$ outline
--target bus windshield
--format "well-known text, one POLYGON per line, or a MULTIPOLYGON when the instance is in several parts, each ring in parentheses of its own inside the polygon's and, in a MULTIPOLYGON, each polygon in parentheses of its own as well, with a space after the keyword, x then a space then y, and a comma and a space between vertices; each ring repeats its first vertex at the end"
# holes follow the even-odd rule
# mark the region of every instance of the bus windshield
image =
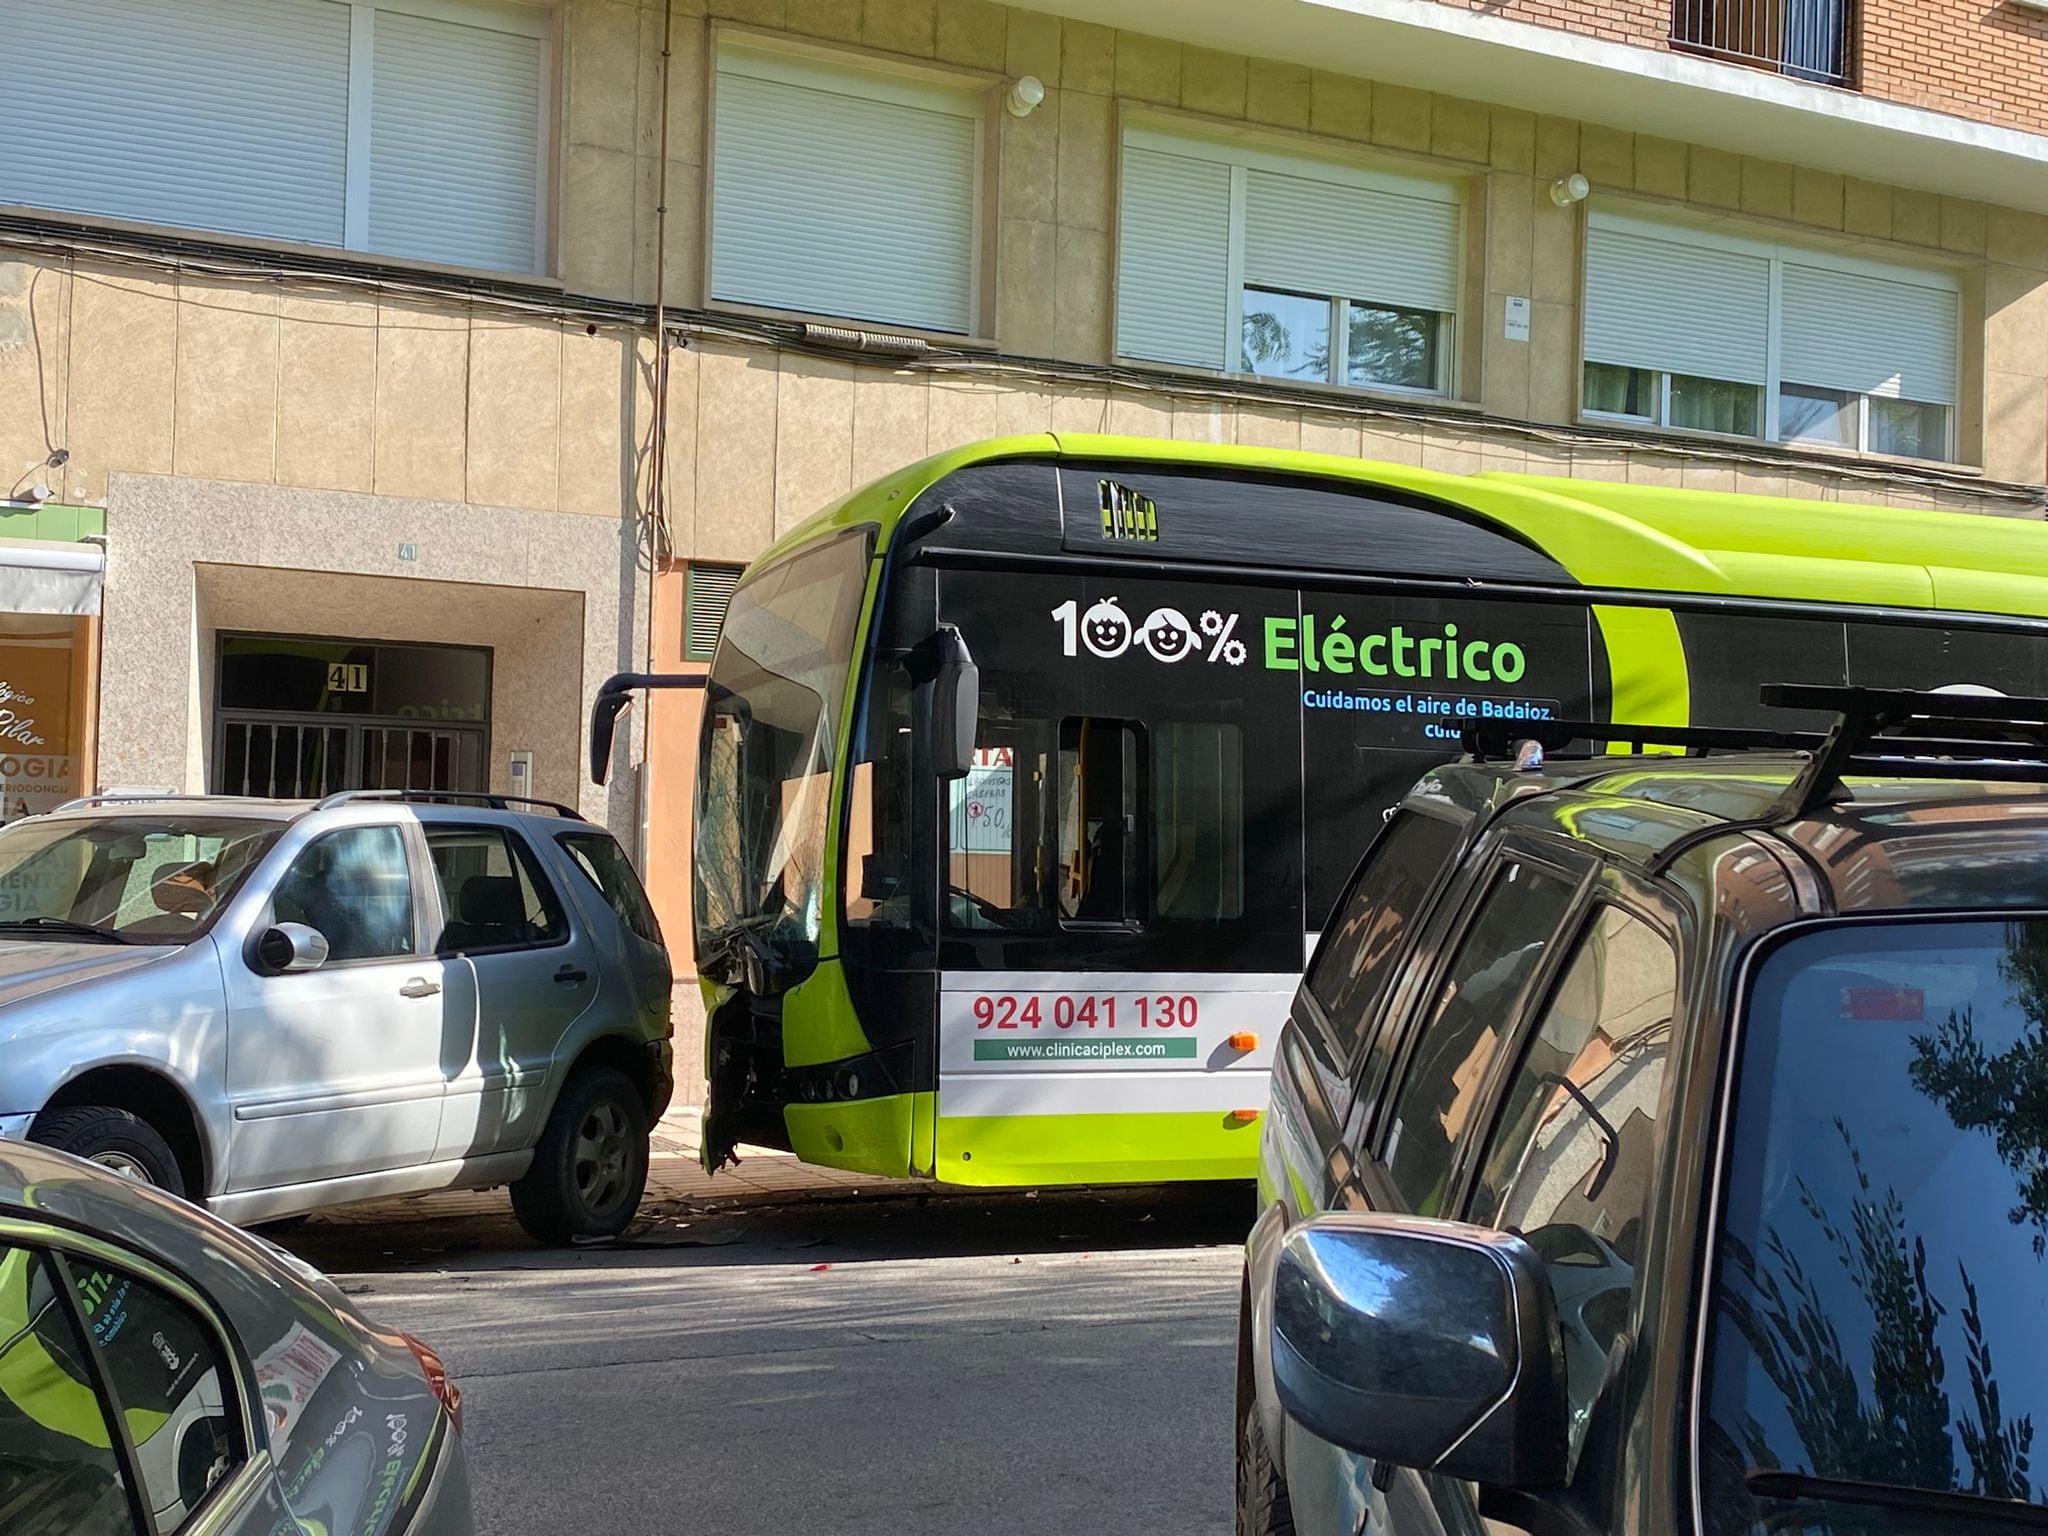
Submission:
POLYGON ((817 960, 831 775, 837 752, 857 618, 865 587, 871 536, 863 529, 803 549, 762 569, 739 586, 729 607, 708 682, 698 788, 695 915, 699 970, 716 981, 778 992, 808 974, 817 960))

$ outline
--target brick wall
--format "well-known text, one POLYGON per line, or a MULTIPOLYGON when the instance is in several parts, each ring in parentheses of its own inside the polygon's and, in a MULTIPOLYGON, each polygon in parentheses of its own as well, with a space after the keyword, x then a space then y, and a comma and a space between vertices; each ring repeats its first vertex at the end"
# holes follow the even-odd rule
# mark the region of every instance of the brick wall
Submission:
MULTIPOLYGON (((2009 0, 1859 0, 1863 16, 1860 65, 1862 91, 1871 96, 2035 132, 2048 132, 2048 12, 2030 10, 2009 0)), ((1497 17, 1555 27, 1603 39, 1660 48, 1668 47, 1672 18, 1672 0, 1439 0, 1440 4, 1497 17)), ((1772 0, 1751 0, 1760 7, 1772 0)))
POLYGON ((2048 132, 2048 13, 2021 8, 2010 1, 1987 5, 1984 0, 1864 0, 1863 87, 1868 94, 2035 132, 2048 132))
POLYGON ((1548 25, 1613 41, 1664 47, 1668 41, 1671 16, 1670 0, 1438 0, 1447 5, 1505 19, 1548 25))

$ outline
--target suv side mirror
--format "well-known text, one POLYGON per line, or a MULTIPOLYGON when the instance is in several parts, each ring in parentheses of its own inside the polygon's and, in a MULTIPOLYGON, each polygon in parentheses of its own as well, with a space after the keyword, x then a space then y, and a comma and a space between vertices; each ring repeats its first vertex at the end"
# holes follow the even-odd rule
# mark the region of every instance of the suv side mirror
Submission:
POLYGON ((931 770, 942 780, 958 780, 971 771, 978 729, 979 671, 958 628, 944 624, 910 653, 909 662, 919 697, 914 719, 931 770))
POLYGON ((1295 1228, 1282 1245, 1274 1278, 1272 1365, 1277 1394, 1287 1414, 1315 1437, 1380 1462, 1507 1490, 1562 1486, 1567 1474, 1570 1412, 1555 1299, 1541 1261, 1522 1239, 1482 1228, 1379 1214, 1318 1217, 1295 1228))
POLYGON ((267 974, 281 974, 316 970, 326 963, 330 950, 329 942, 320 932, 304 924, 287 922, 272 925, 257 938, 255 954, 259 967, 267 974))

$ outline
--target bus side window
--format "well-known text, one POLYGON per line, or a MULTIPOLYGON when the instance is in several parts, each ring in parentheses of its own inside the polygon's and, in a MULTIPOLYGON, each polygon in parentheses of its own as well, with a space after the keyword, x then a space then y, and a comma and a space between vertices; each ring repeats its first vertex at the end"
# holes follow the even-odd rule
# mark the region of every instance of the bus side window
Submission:
POLYGON ((1156 851, 1155 915, 1160 921, 1214 922, 1244 915, 1244 784, 1241 729, 1233 723, 1169 722, 1150 727, 1153 838, 1156 851))
POLYGON ((1144 820, 1140 812, 1141 756, 1140 728, 1132 721, 1089 717, 1069 717, 1061 721, 1055 789, 1057 812, 1058 893, 1062 920, 1079 923, 1129 924, 1145 918, 1144 893, 1139 872, 1147 868, 1144 820))

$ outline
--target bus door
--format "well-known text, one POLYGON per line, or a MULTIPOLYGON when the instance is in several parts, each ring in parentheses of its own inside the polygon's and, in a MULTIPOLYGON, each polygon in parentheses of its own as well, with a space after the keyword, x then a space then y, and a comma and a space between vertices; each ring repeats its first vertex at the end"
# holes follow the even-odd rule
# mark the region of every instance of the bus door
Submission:
POLYGON ((1292 619, 1297 602, 1292 590, 1083 575, 946 572, 940 582, 941 621, 959 626, 981 669, 981 713, 975 769, 945 790, 941 938, 938 1173, 982 1183, 1116 1178, 1115 1169, 1073 1167, 1084 1155, 1123 1161, 1130 1176, 1194 1175, 1174 1163, 1235 1109, 1264 1107, 1266 1066, 1300 967, 1302 855, 1300 713, 1294 689, 1265 680, 1255 657, 1268 618, 1292 619), (1040 1123, 1046 1156, 1024 1167, 1016 1156, 1025 1120, 1040 1123), (1184 1143, 1164 1119, 1132 1129, 1125 1116, 1198 1118, 1184 1143), (965 1166, 999 1146, 1004 1170, 965 1166))

